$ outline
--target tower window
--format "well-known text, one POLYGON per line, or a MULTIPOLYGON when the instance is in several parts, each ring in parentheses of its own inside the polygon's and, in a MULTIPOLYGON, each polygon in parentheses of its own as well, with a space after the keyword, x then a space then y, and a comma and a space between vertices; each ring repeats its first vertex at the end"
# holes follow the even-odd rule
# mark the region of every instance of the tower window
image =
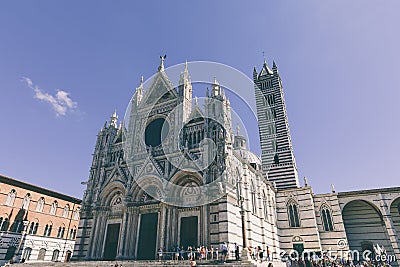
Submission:
POLYGON ((274 94, 270 94, 266 96, 266 98, 268 105, 274 105, 275 103, 275 98, 274 94))
POLYGON ((289 221, 289 226, 292 227, 300 227, 300 222, 299 217, 297 204, 292 200, 287 204, 287 208, 289 221))
POLYGON ((270 124, 269 126, 268 124, 268 130, 269 134, 275 134, 276 132, 276 128, 274 124, 270 124))
POLYGON ((279 158, 278 154, 275 154, 274 159, 274 164, 279 164, 279 158))

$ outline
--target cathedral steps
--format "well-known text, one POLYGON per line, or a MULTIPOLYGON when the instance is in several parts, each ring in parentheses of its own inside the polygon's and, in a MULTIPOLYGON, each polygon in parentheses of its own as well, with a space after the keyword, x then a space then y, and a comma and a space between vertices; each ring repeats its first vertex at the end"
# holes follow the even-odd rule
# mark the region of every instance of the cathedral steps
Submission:
MULTIPOLYGON (((55 262, 38 262, 24 263, 14 264, 11 266, 20 267, 44 267, 42 266, 51 267, 114 267, 117 262, 109 261, 83 261, 81 262, 71 262, 67 263, 55 262)), ((150 266, 159 267, 163 266, 172 267, 190 266, 190 262, 186 260, 184 261, 178 261, 180 262, 172 261, 118 261, 118 266, 127 267, 145 267, 150 266)), ((267 262, 262 263, 228 261, 227 263, 206 261, 202 262, 197 260, 197 266, 202 266, 213 267, 219 266, 242 267, 267 267, 267 262)), ((281 267, 285 265, 280 262, 276 263, 274 262, 274 267, 281 267)))

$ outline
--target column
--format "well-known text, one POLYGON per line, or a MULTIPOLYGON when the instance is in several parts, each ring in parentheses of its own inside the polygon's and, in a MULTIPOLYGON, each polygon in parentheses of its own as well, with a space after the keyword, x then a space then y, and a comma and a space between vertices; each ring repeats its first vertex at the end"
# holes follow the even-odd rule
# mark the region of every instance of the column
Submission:
POLYGON ((120 236, 119 245, 117 253, 117 259, 123 259, 124 257, 124 252, 126 245, 125 243, 127 239, 127 224, 128 216, 127 211, 125 208, 123 215, 121 227, 121 232, 120 236))
POLYGON ((97 237, 98 221, 98 213, 97 211, 93 211, 93 220, 92 231, 91 236, 89 242, 89 246, 87 254, 87 258, 90 259, 94 258, 93 257, 94 249, 95 248, 94 244, 96 241, 97 237))
POLYGON ((394 226, 393 223, 390 212, 390 209, 386 203, 382 194, 380 194, 380 198, 382 215, 385 226, 387 230, 387 233, 389 237, 395 256, 397 260, 400 259, 400 247, 397 238, 397 234, 394 226))

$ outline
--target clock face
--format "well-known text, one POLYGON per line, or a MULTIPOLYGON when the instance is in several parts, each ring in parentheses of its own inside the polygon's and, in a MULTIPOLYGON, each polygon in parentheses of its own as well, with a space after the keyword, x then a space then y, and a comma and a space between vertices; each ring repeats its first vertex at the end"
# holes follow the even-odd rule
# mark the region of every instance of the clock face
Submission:
POLYGON ((163 118, 157 118, 149 123, 146 128, 145 131, 145 142, 146 146, 156 147, 160 146, 167 136, 169 131, 169 123, 163 118))

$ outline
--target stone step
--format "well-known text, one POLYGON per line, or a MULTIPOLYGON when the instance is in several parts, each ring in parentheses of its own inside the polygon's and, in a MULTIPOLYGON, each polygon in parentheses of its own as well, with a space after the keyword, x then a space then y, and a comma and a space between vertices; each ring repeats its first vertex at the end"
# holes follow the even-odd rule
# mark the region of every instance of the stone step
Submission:
MULTIPOLYGON (((85 261, 64 263, 58 262, 33 262, 14 264, 11 266, 20 267, 86 267, 114 267, 117 262, 118 266, 127 267, 146 267, 144 266, 159 267, 163 266, 170 267, 175 267, 190 266, 190 261, 186 260, 180 261, 174 261, 170 260, 166 261, 158 261, 154 260, 150 261, 143 260, 139 261, 129 260, 123 261, 85 261)), ((197 261, 197 266, 212 267, 222 266, 237 267, 268 267, 269 262, 258 263, 251 261, 235 261, 229 260, 225 263, 220 261, 212 260, 207 260, 205 261, 197 261)), ((273 267, 286 267, 285 263, 278 261, 272 261, 273 267)))
MULTIPOLYGON (((67 263, 55 262, 34 262, 14 264, 11 266, 16 267, 114 267, 117 262, 118 266, 127 267, 141 267, 150 266, 159 267, 163 266, 172 267, 190 266, 190 261, 185 260, 183 261, 93 261, 71 262, 67 263)), ((242 267, 253 267, 260 266, 260 264, 256 264, 252 262, 230 261, 225 263, 218 261, 196 261, 197 265, 200 266, 215 267, 219 266, 242 267)), ((265 262, 261 266, 267 266, 265 262)), ((274 267, 279 267, 281 266, 274 265, 274 267)))

